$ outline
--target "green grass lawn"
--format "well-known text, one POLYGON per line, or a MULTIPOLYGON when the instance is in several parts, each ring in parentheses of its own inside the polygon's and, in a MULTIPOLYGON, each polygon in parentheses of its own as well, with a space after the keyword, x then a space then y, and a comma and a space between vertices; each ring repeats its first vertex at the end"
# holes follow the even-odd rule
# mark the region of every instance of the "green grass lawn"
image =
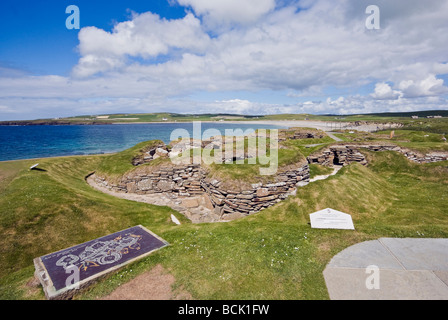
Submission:
POLYGON ((322 165, 313 164, 311 164, 309 165, 310 169, 310 178, 313 178, 317 176, 327 175, 331 174, 334 170, 333 168, 321 166, 322 165))
POLYGON ((386 130, 384 131, 380 131, 373 133, 350 133, 347 131, 338 133, 337 136, 347 142, 355 141, 358 142, 384 142, 394 144, 421 152, 422 153, 428 153, 432 151, 448 151, 448 142, 442 139, 446 136, 444 134, 429 132, 419 130, 386 130), (391 136, 392 131, 394 133, 392 137, 391 136))
MULTIPOLYGON (((448 142, 443 140, 444 135, 443 134, 427 132, 423 131, 405 130, 399 130, 395 132, 394 137, 390 141, 400 146, 405 147, 419 151, 425 153, 432 151, 448 151, 448 142)), ((383 131, 376 134, 383 134, 390 135, 390 131, 383 131)))
POLYGON ((324 181, 319 181, 298 189, 297 195, 257 214, 229 223, 193 225, 172 209, 118 199, 92 189, 84 180, 85 176, 99 168, 107 156, 68 157, 39 160, 40 168, 47 171, 29 171, 28 167, 37 161, 0 162, 2 182, 0 193, 0 230, 2 234, 0 260, 0 299, 45 299, 41 289, 31 289, 25 285, 33 276, 32 260, 37 257, 140 224, 148 228, 172 244, 146 258, 116 272, 75 298, 80 299, 97 299, 109 293, 120 285, 160 264, 176 278, 176 288, 181 286, 196 299, 292 299, 329 299, 322 272, 333 256, 347 247, 363 241, 385 237, 413 237, 448 238, 448 162, 420 166, 410 162, 402 155, 392 152, 367 153, 369 166, 354 164, 344 168, 336 175, 324 181), (328 207, 352 214, 356 231, 310 229, 309 214, 328 207), (170 214, 174 214, 184 223, 178 227, 170 221, 170 214))

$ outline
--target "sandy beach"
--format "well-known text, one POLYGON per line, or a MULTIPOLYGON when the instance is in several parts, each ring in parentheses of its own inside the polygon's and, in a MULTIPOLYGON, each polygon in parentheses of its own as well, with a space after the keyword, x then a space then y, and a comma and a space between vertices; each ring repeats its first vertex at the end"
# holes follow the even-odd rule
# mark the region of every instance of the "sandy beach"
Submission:
MULTIPOLYGON (((292 127, 301 128, 310 128, 324 131, 332 138, 336 141, 340 141, 341 140, 331 133, 340 130, 349 130, 367 132, 382 130, 391 128, 389 124, 363 123, 356 125, 352 122, 333 122, 309 120, 263 120, 235 121, 229 120, 231 121, 197 121, 201 124, 215 124, 220 127, 230 125, 238 127, 238 125, 245 126, 249 126, 253 129, 257 129, 261 126, 269 126, 287 129, 292 127)), ((160 126, 164 124, 173 126, 173 124, 183 125, 194 122, 170 122, 165 122, 117 122, 116 125, 121 124, 129 125, 134 124, 156 124, 160 126)), ((69 155, 53 156, 54 155, 35 157, 31 156, 24 159, 10 159, 12 160, 5 159, 0 161, 36 160, 40 159, 58 157, 65 157, 63 156, 71 157, 77 155, 69 155)), ((92 152, 81 155, 111 154, 116 153, 108 150, 96 153, 92 152)))
MULTIPOLYGON (((353 130, 367 132, 377 131, 377 130, 389 128, 389 126, 374 123, 370 124, 364 124, 356 126, 353 122, 334 122, 326 121, 304 120, 254 120, 252 121, 223 121, 225 122, 217 121, 197 121, 203 123, 232 124, 241 124, 250 125, 252 124, 278 126, 288 128, 298 127, 303 128, 309 128, 318 129, 326 132, 330 132, 336 130, 353 130)), ((193 123, 191 122, 170 122, 116 122, 112 124, 160 124, 193 123)))

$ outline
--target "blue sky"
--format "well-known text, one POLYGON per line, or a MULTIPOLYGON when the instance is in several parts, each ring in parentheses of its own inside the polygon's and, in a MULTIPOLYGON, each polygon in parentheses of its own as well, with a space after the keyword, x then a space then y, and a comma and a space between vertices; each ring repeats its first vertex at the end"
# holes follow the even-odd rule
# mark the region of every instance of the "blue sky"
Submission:
POLYGON ((368 16, 365 11, 371 1, 365 0, 216 0, 87 1, 75 0, 19 1, 5 0, 0 3, 0 120, 47 118, 86 114, 149 112, 169 112, 190 113, 218 112, 251 114, 292 113, 337 114, 448 109, 448 5, 446 1, 431 0, 423 2, 418 0, 375 1, 381 12, 381 30, 366 30, 365 23, 368 16), (64 24, 69 15, 64 12, 68 5, 77 5, 80 10, 80 30, 68 30, 64 24))
POLYGON ((80 27, 93 26, 110 31, 115 23, 127 20, 130 15, 129 10, 140 12, 152 11, 168 19, 176 19, 185 16, 185 9, 177 5, 171 5, 165 0, 131 0, 125 1, 83 0, 64 0, 16 1, 6 0, 0 2, 0 12, 2 13, 0 21, 0 62, 2 66, 17 68, 38 75, 48 74, 69 75, 72 67, 77 63, 79 56, 77 51, 78 39, 78 30, 68 30, 65 26, 65 22, 69 14, 64 13, 68 5, 77 5, 80 9, 81 16, 80 27))

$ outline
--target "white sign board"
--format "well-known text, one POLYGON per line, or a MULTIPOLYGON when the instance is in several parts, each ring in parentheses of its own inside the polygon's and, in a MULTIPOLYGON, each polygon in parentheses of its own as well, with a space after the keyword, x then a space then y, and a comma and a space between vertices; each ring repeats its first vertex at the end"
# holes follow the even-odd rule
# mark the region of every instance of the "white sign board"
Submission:
POLYGON ((351 215, 335 210, 329 208, 317 212, 310 215, 311 227, 318 229, 332 229, 351 230, 355 230, 351 215))
POLYGON ((172 214, 171 217, 172 222, 176 224, 176 225, 180 225, 181 224, 179 220, 172 214))

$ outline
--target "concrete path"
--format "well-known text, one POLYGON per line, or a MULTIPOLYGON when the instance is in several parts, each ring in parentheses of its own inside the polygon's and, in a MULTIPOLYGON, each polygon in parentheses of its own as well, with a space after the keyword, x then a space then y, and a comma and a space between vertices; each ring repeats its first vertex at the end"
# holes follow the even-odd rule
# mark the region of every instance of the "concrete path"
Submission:
POLYGON ((333 258, 324 271, 324 277, 331 300, 448 300, 448 239, 404 239, 382 238, 377 240, 360 243, 344 250, 333 258))

